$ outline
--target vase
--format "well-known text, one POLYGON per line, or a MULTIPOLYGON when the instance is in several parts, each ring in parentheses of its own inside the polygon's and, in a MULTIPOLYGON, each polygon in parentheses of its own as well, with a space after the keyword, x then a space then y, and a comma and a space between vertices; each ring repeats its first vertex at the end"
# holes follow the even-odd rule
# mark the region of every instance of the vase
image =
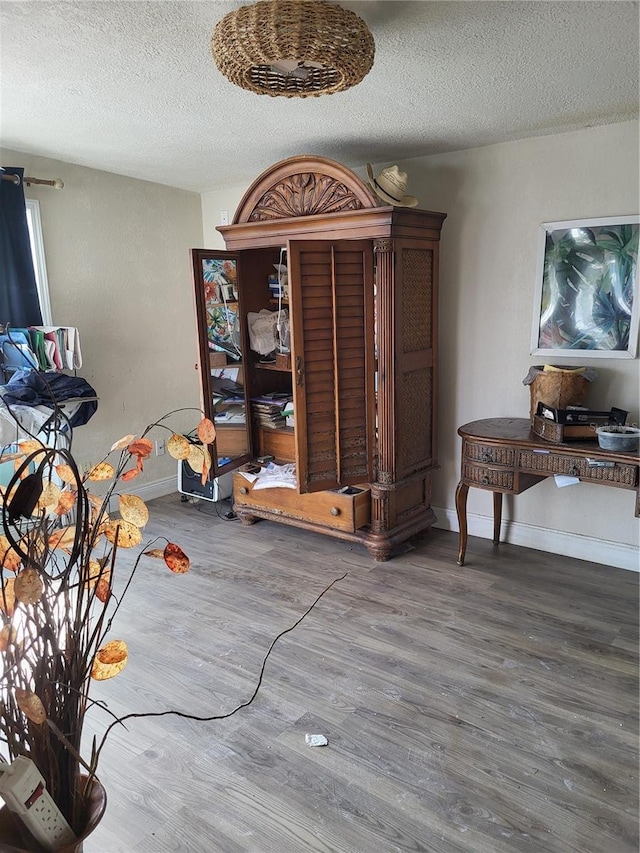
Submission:
MULTIPOLYGON (((30 834, 22 822, 5 806, 0 809, 0 853, 47 853, 44 849, 30 834)), ((107 800, 105 788, 95 779, 87 803, 87 817, 84 830, 78 838, 71 844, 59 849, 56 853, 83 853, 83 842, 97 827, 105 812, 107 800)), ((87 776, 82 775, 80 779, 82 784, 86 783, 87 776)))

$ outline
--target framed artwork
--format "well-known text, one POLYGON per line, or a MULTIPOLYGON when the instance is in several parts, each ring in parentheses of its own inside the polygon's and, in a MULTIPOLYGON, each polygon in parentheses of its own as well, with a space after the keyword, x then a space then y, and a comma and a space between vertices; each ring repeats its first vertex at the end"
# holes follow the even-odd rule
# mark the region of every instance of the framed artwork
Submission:
POLYGON ((541 227, 532 329, 531 354, 568 357, 577 356, 593 358, 635 358, 637 352, 640 297, 638 290, 638 244, 640 229, 640 216, 632 216, 544 223, 541 227))

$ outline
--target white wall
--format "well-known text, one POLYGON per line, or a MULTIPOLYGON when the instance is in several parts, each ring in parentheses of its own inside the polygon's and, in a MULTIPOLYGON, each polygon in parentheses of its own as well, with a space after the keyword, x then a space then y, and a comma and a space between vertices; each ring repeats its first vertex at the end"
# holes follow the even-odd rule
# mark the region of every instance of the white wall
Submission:
MULTIPOLYGON (((453 498, 460 471, 458 426, 478 418, 505 416, 529 417, 529 389, 521 383, 532 364, 542 364, 541 357, 529 355, 539 224, 545 222, 639 213, 638 123, 626 123, 411 160, 399 165, 409 173, 410 192, 418 196, 421 208, 447 212, 442 234, 440 294, 440 343, 439 454, 441 469, 435 474, 433 503, 437 509, 440 525, 457 529, 453 498)), ((506 533, 508 540, 533 547, 628 568, 638 568, 639 522, 634 516, 634 492, 582 483, 559 491, 551 478, 518 497, 505 499, 503 518, 512 520, 506 533)), ((639 421, 639 360, 583 359, 570 362, 593 366, 600 372, 587 402, 594 408, 608 409, 612 404, 630 411, 629 423, 639 421)), ((206 247, 217 248, 225 245, 217 231, 220 210, 227 209, 231 218, 246 187, 202 196, 203 230, 206 247)), ((471 488, 468 503, 470 534, 491 537, 491 494, 471 488)), ((547 359, 559 365, 568 359, 547 359)))
MULTIPOLYGON (((82 463, 99 461, 114 441, 129 433, 137 433, 171 409, 200 405, 196 370, 197 350, 189 250, 203 242, 200 195, 48 159, 4 150, 0 152, 2 164, 25 167, 25 174, 47 179, 60 178, 65 182, 62 191, 34 185, 26 189, 26 197, 39 199, 54 323, 79 327, 84 366, 77 372, 95 388, 100 399, 98 410, 88 424, 75 430, 74 445, 75 458, 82 463)), ((148 459, 144 475, 133 482, 139 494, 155 483, 165 492, 176 479, 176 463, 168 456, 148 459)), ((178 415, 171 423, 180 430, 197 424, 197 412, 178 415)))

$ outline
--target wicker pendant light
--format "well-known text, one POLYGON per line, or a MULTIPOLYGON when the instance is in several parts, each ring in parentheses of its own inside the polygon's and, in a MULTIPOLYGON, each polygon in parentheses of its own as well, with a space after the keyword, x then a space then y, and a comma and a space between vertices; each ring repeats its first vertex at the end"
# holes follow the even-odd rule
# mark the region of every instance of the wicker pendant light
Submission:
POLYGON ((290 97, 308 97, 344 91, 360 82, 372 68, 375 49, 373 37, 364 21, 351 11, 323 0, 263 0, 250 6, 244 6, 226 15, 216 25, 212 40, 213 57, 220 72, 233 83, 254 93, 290 97))

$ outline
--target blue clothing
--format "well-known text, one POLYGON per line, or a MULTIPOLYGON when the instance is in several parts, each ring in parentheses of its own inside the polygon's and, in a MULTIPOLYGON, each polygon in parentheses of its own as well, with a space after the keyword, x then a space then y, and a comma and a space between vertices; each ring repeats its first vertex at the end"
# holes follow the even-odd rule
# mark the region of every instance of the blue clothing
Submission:
MULTIPOLYGON (((67 400, 88 397, 98 397, 95 390, 85 379, 56 372, 44 372, 33 370, 16 370, 6 385, 0 387, 0 397, 7 406, 16 405, 36 406, 41 405, 55 409, 57 405, 67 400)), ((84 401, 69 420, 72 427, 86 424, 98 408, 97 400, 84 401)))

